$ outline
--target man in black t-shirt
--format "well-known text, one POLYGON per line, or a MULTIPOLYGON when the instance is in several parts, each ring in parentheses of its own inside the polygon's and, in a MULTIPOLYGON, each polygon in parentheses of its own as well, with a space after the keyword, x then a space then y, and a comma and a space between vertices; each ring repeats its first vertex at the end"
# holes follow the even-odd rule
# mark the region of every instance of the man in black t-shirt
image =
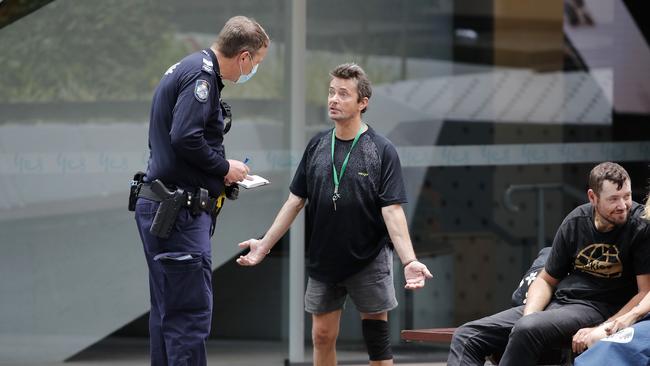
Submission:
POLYGON ((371 365, 392 365, 392 353, 390 348, 387 312, 397 306, 392 275, 393 247, 403 263, 407 289, 423 288, 426 278, 432 277, 426 266, 417 260, 409 237, 406 219, 401 204, 407 202, 399 158, 393 145, 360 120, 365 111, 371 94, 370 83, 362 69, 356 64, 343 64, 331 71, 328 101, 328 115, 334 122, 335 128, 318 134, 309 142, 290 187, 290 194, 271 227, 261 240, 252 239, 238 244, 243 248, 249 248, 250 252, 236 261, 241 265, 247 266, 259 263, 287 230, 306 202, 310 233, 307 268, 309 276, 305 297, 305 309, 313 315, 312 335, 314 347, 314 365, 336 365, 335 347, 343 305, 348 294, 361 314, 363 336, 367 347, 371 365))
POLYGON ((605 333, 604 322, 625 313, 638 304, 650 289, 650 228, 642 217, 643 207, 631 200, 631 185, 629 175, 619 164, 606 162, 598 165, 590 172, 588 196, 590 203, 577 207, 564 220, 557 231, 550 254, 544 269, 530 286, 526 304, 464 325, 458 328, 453 337, 447 365, 484 365, 486 355, 503 352, 499 365, 533 366, 545 348, 571 345, 575 353, 581 353, 592 339, 602 338, 605 333))

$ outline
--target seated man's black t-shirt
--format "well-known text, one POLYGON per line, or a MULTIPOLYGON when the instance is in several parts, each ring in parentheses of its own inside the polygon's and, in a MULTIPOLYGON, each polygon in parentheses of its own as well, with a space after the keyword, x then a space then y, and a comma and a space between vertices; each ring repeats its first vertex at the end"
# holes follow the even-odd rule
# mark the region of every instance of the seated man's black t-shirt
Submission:
POLYGON ((564 220, 556 234, 550 255, 545 266, 546 272, 553 277, 560 280, 555 292, 556 301, 564 303, 581 303, 590 305, 602 313, 607 318, 617 311, 637 293, 636 275, 650 273, 650 240, 648 222, 642 218, 643 206, 633 202, 627 223, 603 234, 595 229, 594 222, 594 211, 592 205, 588 203, 575 208, 564 220))
MULTIPOLYGON (((395 149, 391 142, 368 126, 368 130, 362 133, 350 154, 346 169, 339 185, 340 198, 336 202, 336 211, 332 199, 334 191, 331 145, 332 129, 322 132, 312 138, 305 150, 289 190, 295 195, 307 199, 306 211, 309 233, 308 259, 307 268, 309 276, 317 280, 328 283, 337 283, 359 271, 376 257, 384 245, 392 245, 381 213, 381 207, 407 202, 399 158, 395 149)), ((352 145, 353 140, 345 141, 336 139, 334 156, 337 171, 340 176, 343 162, 352 145)))

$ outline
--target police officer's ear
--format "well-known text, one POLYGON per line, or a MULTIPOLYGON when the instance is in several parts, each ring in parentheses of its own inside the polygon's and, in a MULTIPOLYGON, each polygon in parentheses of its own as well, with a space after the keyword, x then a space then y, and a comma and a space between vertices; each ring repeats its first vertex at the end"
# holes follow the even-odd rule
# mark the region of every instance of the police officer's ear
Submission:
POLYGON ((247 50, 243 50, 240 54, 239 57, 239 61, 242 62, 242 63, 248 61, 249 59, 252 64, 253 56, 251 52, 247 50))

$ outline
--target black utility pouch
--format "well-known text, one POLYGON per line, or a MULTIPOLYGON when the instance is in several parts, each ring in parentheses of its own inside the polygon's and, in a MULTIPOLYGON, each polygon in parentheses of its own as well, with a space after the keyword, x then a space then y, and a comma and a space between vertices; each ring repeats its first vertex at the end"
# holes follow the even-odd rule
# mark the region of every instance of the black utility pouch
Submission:
POLYGON ((209 200, 209 192, 203 188, 199 188, 192 199, 191 208, 192 215, 195 216, 199 215, 201 212, 205 212, 209 211, 207 207, 209 200))
POLYGON ((186 198, 183 189, 177 189, 173 191, 168 190, 161 181, 156 180, 151 183, 151 190, 162 199, 154 218, 152 225, 149 230, 151 234, 164 239, 168 238, 176 220, 179 212, 186 198))
POLYGON ((225 197, 231 200, 235 200, 238 199, 239 191, 239 187, 236 183, 225 187, 225 197))
POLYGON ((139 170, 134 176, 130 184, 130 188, 128 208, 129 211, 135 211, 135 207, 137 199, 138 194, 145 175, 145 173, 139 170))

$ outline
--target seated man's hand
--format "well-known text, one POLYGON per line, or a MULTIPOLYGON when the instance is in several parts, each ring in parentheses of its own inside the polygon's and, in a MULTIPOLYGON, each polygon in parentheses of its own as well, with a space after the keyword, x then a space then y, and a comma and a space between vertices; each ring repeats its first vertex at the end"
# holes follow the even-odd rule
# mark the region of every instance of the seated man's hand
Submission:
POLYGON ((612 321, 604 324, 607 335, 611 335, 617 332, 634 324, 637 320, 636 316, 630 312, 629 312, 612 321))
POLYGON ((229 170, 227 174, 224 178, 225 185, 229 185, 235 182, 239 182, 245 179, 250 171, 249 167, 241 161, 228 159, 230 166, 229 170))
POLYGON ((405 289, 417 289, 423 287, 427 278, 431 278, 433 277, 426 265, 416 260, 410 263, 404 267, 404 273, 406 281, 405 289))
POLYGON ((607 323, 596 327, 583 328, 577 331, 572 340, 572 349, 575 354, 578 354, 583 352, 589 347, 599 340, 607 336, 605 329, 607 323))

